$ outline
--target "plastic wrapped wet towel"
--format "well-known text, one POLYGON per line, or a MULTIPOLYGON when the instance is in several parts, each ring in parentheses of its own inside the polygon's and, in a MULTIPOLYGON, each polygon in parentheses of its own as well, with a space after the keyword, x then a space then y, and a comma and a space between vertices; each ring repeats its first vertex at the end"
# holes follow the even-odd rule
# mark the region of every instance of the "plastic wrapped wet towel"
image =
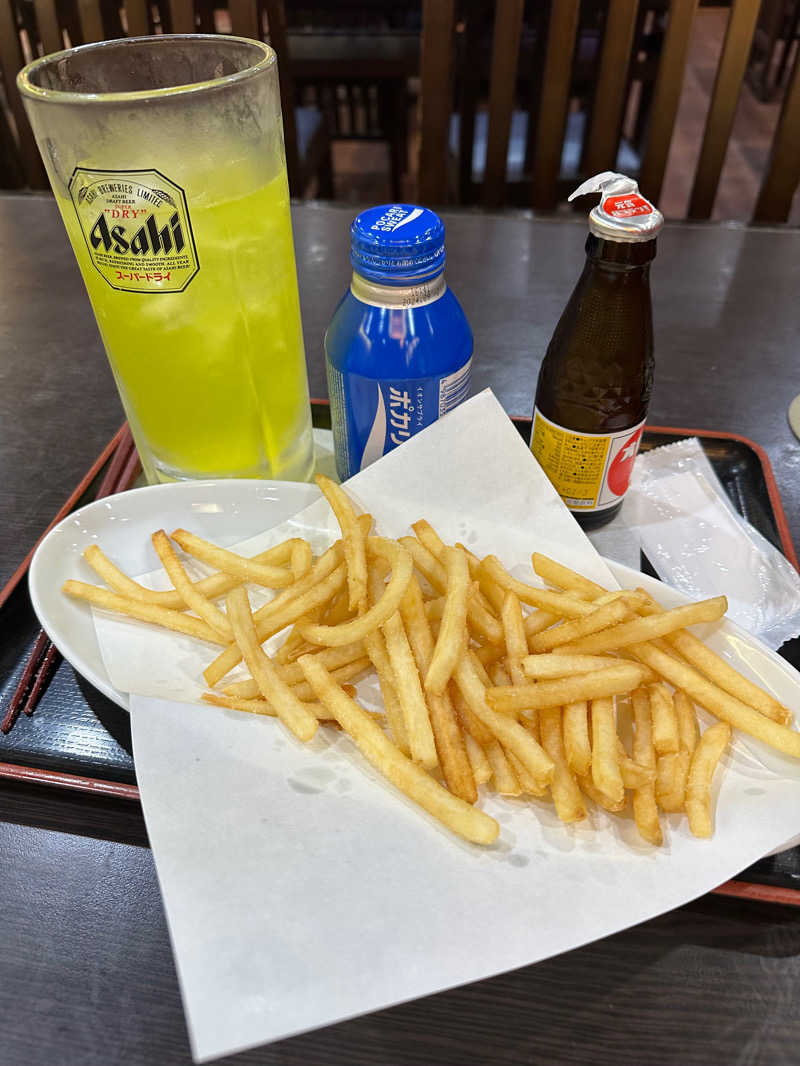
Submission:
POLYGON ((751 524, 735 512, 697 438, 689 438, 639 455, 621 517, 662 580, 695 599, 724 594, 729 598, 728 616, 775 649, 792 637, 800 635, 800 575, 780 551, 768 542, 751 524))

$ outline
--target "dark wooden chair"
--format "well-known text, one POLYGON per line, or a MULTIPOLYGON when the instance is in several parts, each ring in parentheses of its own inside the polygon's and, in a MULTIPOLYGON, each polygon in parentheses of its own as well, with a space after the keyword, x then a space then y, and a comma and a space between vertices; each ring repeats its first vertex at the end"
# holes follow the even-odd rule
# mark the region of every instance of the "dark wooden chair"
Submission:
MULTIPOLYGON (((581 0, 551 0, 543 51, 538 102, 528 119, 535 129, 528 188, 531 206, 550 211, 562 198, 559 179, 572 90, 581 0)), ((638 0, 608 0, 578 179, 616 166, 633 64, 640 58, 633 54, 640 11, 638 0)), ((419 187, 422 201, 439 204, 448 201, 448 128, 452 108, 455 55, 455 0, 425 0, 423 11, 421 141, 419 187)), ((753 37, 760 0, 733 0, 706 123, 689 208, 689 217, 703 219, 711 215, 753 37)), ((486 207, 506 203, 509 150, 516 99, 524 12, 523 0, 499 0, 495 9, 488 104, 486 160, 481 200, 486 207)), ((692 25, 698 0, 671 0, 667 7, 665 28, 647 118, 638 177, 643 193, 655 201, 659 200, 680 97, 692 25)), ((795 61, 754 215, 754 221, 786 221, 800 177, 800 56, 795 61)))
MULTIPOLYGON (((497 206, 502 202, 524 207, 530 203, 530 177, 533 167, 550 21, 547 2, 495 5, 486 0, 461 0, 456 13, 457 31, 454 42, 455 109, 450 122, 451 189, 457 202, 497 206), (505 185, 494 181, 489 167, 489 182, 484 181, 488 155, 492 98, 503 111, 509 127, 505 185), (517 55, 516 76, 508 70, 509 57, 517 55), (489 99, 488 109, 479 106, 489 99)), ((598 76, 607 7, 607 0, 583 0, 574 37, 570 76, 570 100, 561 150, 558 198, 568 193, 583 170, 582 161, 586 148, 586 129, 591 113, 598 76)), ((637 41, 637 63, 632 63, 629 78, 646 85, 650 69, 638 58, 646 36, 648 46, 654 34, 641 28, 642 41, 637 41)), ((632 144, 621 141, 621 164, 628 170, 639 170, 640 158, 632 144)), ((497 151, 497 140, 492 139, 492 151, 497 151)), ((638 94, 645 103, 646 93, 638 94)))
POLYGON ((409 80, 418 74, 421 0, 302 0, 287 7, 289 57, 297 98, 323 108, 333 140, 384 142, 388 148, 393 199, 401 199, 402 177, 407 169, 408 149, 409 80))
POLYGON ((288 42, 292 79, 299 99, 313 103, 324 111, 333 140, 385 142, 388 147, 393 199, 401 199, 402 177, 407 168, 408 144, 409 79, 417 73, 419 65, 419 33, 405 30, 367 32, 362 28, 349 32, 341 29, 321 33, 315 28, 305 31, 289 27, 288 42))
MULTIPOLYGON (((6 97, 17 132, 15 140, 19 159, 28 185, 35 188, 47 188, 47 181, 14 80, 24 60, 20 33, 25 32, 35 54, 57 51, 67 43, 82 44, 121 35, 123 17, 128 36, 148 35, 156 29, 149 0, 126 0, 121 18, 116 4, 98 0, 34 0, 35 24, 30 28, 30 12, 23 18, 14 0, 0 0, 0 60, 6 97), (119 19, 119 29, 114 21, 114 12, 119 19)), ((316 180, 316 194, 324 198, 332 197, 332 170, 329 135, 322 110, 315 107, 295 107, 286 36, 286 22, 283 0, 266 0, 265 7, 271 43, 278 57, 287 165, 292 196, 304 196, 316 180)), ((198 31, 203 15, 195 10, 194 0, 167 0, 161 9, 159 25, 178 34, 198 31)), ((261 20, 255 0, 230 0, 229 7, 231 25, 234 33, 255 38, 263 38, 261 20)))
POLYGON ((756 96, 763 101, 771 100, 779 88, 785 87, 792 46, 800 34, 800 0, 762 0, 747 71, 747 81, 756 96))

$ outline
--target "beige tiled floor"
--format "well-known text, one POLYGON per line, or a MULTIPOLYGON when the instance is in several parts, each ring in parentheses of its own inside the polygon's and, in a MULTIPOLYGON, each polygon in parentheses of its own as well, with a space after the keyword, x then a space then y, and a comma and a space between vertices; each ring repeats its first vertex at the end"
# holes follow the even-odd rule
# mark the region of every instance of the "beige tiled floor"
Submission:
MULTIPOLYGON (((729 13, 723 9, 701 9, 696 17, 682 94, 666 172, 660 205, 667 217, 685 217, 704 130, 707 113, 729 13)), ((780 110, 780 100, 760 103, 745 83, 742 89, 713 213, 715 219, 748 220, 752 214, 768 159, 770 146, 780 110)))

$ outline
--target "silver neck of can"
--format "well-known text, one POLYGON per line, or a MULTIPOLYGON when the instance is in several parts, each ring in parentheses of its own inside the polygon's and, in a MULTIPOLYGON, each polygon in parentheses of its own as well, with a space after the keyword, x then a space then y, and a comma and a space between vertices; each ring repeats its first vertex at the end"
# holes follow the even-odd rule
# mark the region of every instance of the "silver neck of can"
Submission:
POLYGON ((354 272, 351 279, 350 290, 355 298, 366 304, 391 309, 406 309, 423 306, 434 302, 442 296, 447 288, 443 272, 432 278, 412 285, 402 286, 388 286, 373 282, 354 272))

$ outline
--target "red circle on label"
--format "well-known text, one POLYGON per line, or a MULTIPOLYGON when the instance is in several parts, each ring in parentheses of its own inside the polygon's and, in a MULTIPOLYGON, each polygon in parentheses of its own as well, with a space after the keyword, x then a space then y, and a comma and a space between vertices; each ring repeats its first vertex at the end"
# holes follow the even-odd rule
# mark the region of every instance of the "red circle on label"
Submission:
POLYGON ((624 442, 611 464, 607 479, 608 488, 616 495, 621 496, 627 491, 643 430, 642 426, 628 438, 624 442))

